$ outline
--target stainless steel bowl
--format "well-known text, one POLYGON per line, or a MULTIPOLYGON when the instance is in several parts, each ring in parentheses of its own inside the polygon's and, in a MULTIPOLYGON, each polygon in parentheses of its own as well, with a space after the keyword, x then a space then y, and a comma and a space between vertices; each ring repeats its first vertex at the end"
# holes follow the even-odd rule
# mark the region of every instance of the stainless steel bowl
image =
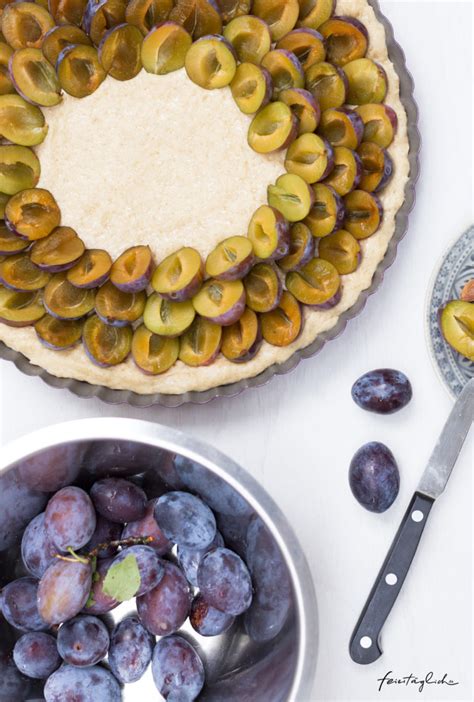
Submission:
MULTIPOLYGON (((19 439, 3 448, 0 457, 0 587, 10 580, 23 574, 18 547, 19 539, 26 524, 44 508, 50 492, 70 483, 87 487, 95 480, 106 475, 133 476, 143 484, 151 497, 170 489, 186 489, 200 495, 214 510, 219 527, 229 545, 245 557, 248 526, 259 533, 259 545, 267 556, 264 569, 274 574, 274 593, 286 593, 269 608, 261 606, 257 594, 244 622, 240 621, 226 634, 210 639, 198 636, 191 628, 184 628, 184 635, 192 639, 202 655, 206 665, 207 681, 200 699, 204 702, 310 702, 318 645, 318 623, 316 601, 311 575, 303 552, 286 518, 266 492, 249 474, 225 455, 195 439, 163 426, 136 420, 106 418, 82 420, 52 426, 19 439)), ((132 701, 160 699, 149 670, 141 681, 124 689, 124 700, 132 701)), ((41 686, 32 683, 31 688, 22 690, 14 701, 41 699, 41 686)), ((0 620, 0 651, 11 642, 12 631, 0 620)), ((126 604, 113 611, 114 619, 121 619, 126 604)), ((257 593, 260 574, 257 568, 252 574, 257 593)))
POLYGON ((405 190, 405 200, 396 217, 396 227, 385 256, 376 269, 371 286, 362 292, 353 306, 341 315, 336 325, 329 331, 321 334, 308 346, 297 351, 283 363, 275 363, 256 376, 203 391, 194 391, 173 395, 160 393, 140 394, 125 390, 116 390, 106 387, 72 379, 56 377, 40 367, 33 364, 22 354, 11 349, 0 341, 0 358, 12 361, 19 370, 28 375, 39 376, 48 385, 58 388, 66 388, 78 397, 96 397, 110 404, 118 404, 127 403, 136 407, 145 407, 156 405, 175 407, 187 403, 204 404, 218 397, 230 397, 238 395, 248 388, 266 385, 274 376, 285 374, 293 370, 302 360, 313 356, 320 352, 327 342, 339 336, 344 330, 348 322, 362 311, 368 299, 381 285, 385 271, 394 263, 398 245, 407 232, 408 226, 408 217, 415 203, 415 186, 419 176, 419 154, 421 146, 421 139, 418 127, 418 109, 414 97, 414 84, 413 79, 406 65, 405 57, 402 49, 395 39, 392 26, 380 9, 378 0, 368 0, 373 7, 377 18, 384 25, 389 56, 395 67, 400 80, 400 93, 401 101, 407 113, 408 125, 410 175, 405 190))

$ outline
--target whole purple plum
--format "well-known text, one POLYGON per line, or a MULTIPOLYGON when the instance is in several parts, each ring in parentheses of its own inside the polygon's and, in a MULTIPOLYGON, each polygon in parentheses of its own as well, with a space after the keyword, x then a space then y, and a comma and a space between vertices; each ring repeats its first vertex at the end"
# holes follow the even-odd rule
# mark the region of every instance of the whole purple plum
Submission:
POLYGON ((379 369, 364 373, 354 384, 351 392, 354 400, 362 409, 381 414, 391 414, 405 407, 410 401, 412 397, 412 386, 406 375, 400 371, 392 369, 379 369))
POLYGON ((350 464, 349 475, 349 481, 352 492, 357 501, 369 511, 380 513, 384 512, 392 505, 398 494, 400 481, 398 466, 392 453, 388 447, 378 442, 371 442, 364 445, 356 452, 350 464))

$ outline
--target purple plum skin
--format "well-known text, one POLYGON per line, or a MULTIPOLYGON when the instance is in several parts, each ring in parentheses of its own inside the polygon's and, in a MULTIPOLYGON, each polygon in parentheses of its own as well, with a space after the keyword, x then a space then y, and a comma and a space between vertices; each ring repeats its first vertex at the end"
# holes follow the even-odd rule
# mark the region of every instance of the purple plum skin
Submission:
POLYGON ((383 189, 387 185, 391 178, 393 173, 393 162, 392 158, 388 152, 384 149, 384 160, 383 175, 380 182, 376 188, 373 192, 377 193, 383 189))
POLYGON ((152 670, 154 681, 158 690, 166 699, 184 702, 192 702, 197 699, 204 685, 205 677, 204 668, 201 660, 194 648, 182 636, 168 636, 158 642, 153 653, 152 670))
POLYGON ((360 21, 354 17, 350 16, 340 15, 330 17, 331 20, 339 20, 347 23, 352 25, 357 29, 365 36, 366 40, 369 40, 369 34, 367 29, 365 25, 360 21))
POLYGON ((202 595, 198 594, 194 599, 191 607, 190 622, 195 631, 201 635, 206 637, 219 635, 227 631, 233 624, 236 618, 232 615, 226 614, 211 606, 202 595))
POLYGON ((204 549, 211 545, 216 535, 216 523, 214 515, 208 506, 199 498, 184 491, 174 491, 166 493, 159 498, 155 507, 154 514, 157 522, 167 538, 182 547, 190 549, 204 549))
POLYGON ((42 631, 48 629, 48 624, 42 616, 37 601, 39 593, 38 582, 35 578, 29 577, 23 577, 9 583, 2 589, 1 606, 1 610, 6 621, 15 628, 25 632, 30 631, 42 631))
POLYGON ((345 107, 336 108, 338 112, 341 112, 347 116, 350 121, 352 125, 357 138, 357 143, 360 144, 362 140, 364 132, 364 124, 361 118, 355 110, 350 108, 345 107))
POLYGON ((214 548, 220 547, 224 547, 224 541, 222 535, 217 531, 214 540, 207 548, 198 550, 183 548, 178 546, 177 553, 179 564, 185 575, 189 583, 193 586, 197 587, 197 574, 200 562, 207 553, 214 548))
POLYGON ((78 668, 64 663, 60 668, 49 677, 45 685, 44 692, 45 702, 64 702, 69 699, 78 702, 121 702, 122 696, 120 685, 113 675, 106 668, 99 666, 93 666, 86 668, 78 668))
POLYGON ((391 414, 398 411, 407 405, 412 397, 412 386, 407 376, 399 370, 385 368, 371 371, 361 376, 354 384, 351 391, 352 397, 358 406, 368 411, 380 414, 391 414))
POLYGON ((77 615, 84 607, 88 599, 92 584, 92 566, 88 563, 65 561, 59 559, 49 567, 41 579, 38 588, 38 609, 41 617, 50 625, 60 624, 77 615))
POLYGON ((226 271, 218 275, 213 276, 217 279, 224 281, 231 281, 241 279, 247 275, 254 264, 255 260, 253 253, 250 253, 245 259, 238 263, 233 266, 226 271))
MULTIPOLYGON (((105 543, 120 540, 122 536, 122 528, 120 524, 111 521, 101 515, 97 515, 96 526, 95 530, 90 540, 84 548, 87 553, 93 550, 98 546, 105 543)), ((116 555, 117 547, 108 546, 108 547, 99 551, 96 556, 99 559, 111 558, 116 555)))
POLYGON ((231 308, 224 313, 215 317, 206 317, 211 321, 221 326, 229 326, 233 324, 240 319, 245 309, 246 301, 246 295, 244 290, 240 297, 231 308))
POLYGON ((24 532, 22 539, 21 550, 23 563, 31 575, 40 579, 46 570, 55 560, 55 556, 58 552, 58 548, 54 544, 48 537, 45 526, 45 512, 38 515, 29 523, 24 532))
POLYGON ((112 633, 108 657, 109 664, 115 677, 123 684, 136 682, 143 676, 151 660, 155 643, 155 639, 143 626, 137 617, 132 616, 126 618, 116 625, 112 633))
MULTIPOLYGON (((233 363, 245 363, 253 359, 258 352, 262 343, 263 339, 261 328, 260 320, 258 320, 258 327, 257 336, 254 342, 247 352, 238 358, 231 359, 233 363)), ((281 298, 281 291, 280 296, 281 298)))
POLYGON ((93 503, 98 513, 111 521, 122 524, 140 519, 145 516, 147 500, 145 492, 136 484, 122 478, 106 478, 95 482, 90 491, 90 495, 93 503))
POLYGON ((181 570, 174 564, 164 561, 165 573, 159 584, 152 590, 141 597, 137 598, 137 609, 140 620, 145 628, 153 635, 164 636, 175 632, 182 626, 188 616, 191 602, 191 596, 189 586, 185 577, 181 570))
POLYGON ((65 662, 76 667, 88 667, 97 664, 106 657, 109 648, 110 640, 109 634, 105 625, 99 618, 89 615, 80 615, 62 624, 58 632, 57 648, 60 655, 65 662))
POLYGON ((131 537, 153 537, 153 540, 148 545, 156 551, 161 557, 171 550, 173 544, 166 537, 155 520, 154 513, 158 498, 150 500, 147 504, 145 516, 140 520, 129 522, 125 527, 122 533, 122 539, 127 539, 131 537))
POLYGON ((72 486, 60 489, 48 502, 45 513, 45 526, 48 537, 59 549, 65 551, 70 547, 76 550, 82 548, 91 538, 96 528, 96 516, 94 508, 88 494, 80 488, 72 486))
POLYGON ((243 560, 234 552, 226 548, 217 548, 206 554, 199 565, 198 574, 198 584, 200 592, 209 604, 225 613, 237 616, 248 609, 252 601, 253 592, 250 574, 243 560))
POLYGON ((164 575, 164 567, 155 550, 146 545, 135 545, 123 549, 115 558, 111 567, 124 561, 127 557, 131 556, 135 557, 140 576, 140 584, 136 597, 144 595, 158 585, 164 575))
POLYGON ((371 442, 362 446, 356 453, 352 459, 349 470, 349 482, 352 493, 358 502, 367 510, 378 513, 385 512, 393 503, 398 495, 400 480, 398 466, 392 453, 388 447, 379 442, 371 442))
POLYGON ((137 278, 126 283, 120 283, 114 282, 115 287, 124 292, 131 293, 137 293, 147 289, 151 279, 154 268, 154 263, 151 257, 147 270, 141 275, 137 278))
POLYGON ((15 664, 20 672, 30 678, 37 679, 45 679, 55 671, 61 664, 61 659, 58 653, 56 639, 49 634, 42 632, 31 632, 23 635, 16 643, 13 652, 13 657, 15 664))

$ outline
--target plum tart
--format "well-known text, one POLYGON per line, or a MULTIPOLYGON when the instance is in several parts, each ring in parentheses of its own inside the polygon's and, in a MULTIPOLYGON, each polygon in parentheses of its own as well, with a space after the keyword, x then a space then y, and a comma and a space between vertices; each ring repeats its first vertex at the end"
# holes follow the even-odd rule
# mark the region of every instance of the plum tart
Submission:
POLYGON ((367 0, 160 0, 40 0, 9 3, 0 10, 0 340, 55 376, 143 394, 196 392, 251 377, 282 361, 333 327, 369 285, 392 237, 409 175, 407 116, 400 99, 399 77, 388 55, 385 31, 367 0))

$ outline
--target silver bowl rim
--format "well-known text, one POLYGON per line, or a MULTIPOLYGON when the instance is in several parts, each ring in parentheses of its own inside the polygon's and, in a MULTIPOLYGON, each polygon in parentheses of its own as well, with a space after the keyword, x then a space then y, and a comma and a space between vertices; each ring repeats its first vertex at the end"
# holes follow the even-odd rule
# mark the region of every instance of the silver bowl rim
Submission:
POLYGON ((167 407, 177 407, 187 403, 203 404, 219 397, 232 397, 238 395, 248 388, 255 388, 267 384, 274 376, 286 374, 295 369, 301 360, 317 355, 328 341, 332 340, 342 333, 350 320, 357 316, 364 308, 368 299, 381 285, 385 272, 394 263, 398 245, 408 231, 408 217, 415 204, 415 187, 420 171, 419 154, 421 146, 421 137, 418 127, 418 109, 414 96, 414 81, 407 67, 404 52, 394 37, 392 25, 380 10, 378 0, 367 0, 372 6, 379 21, 384 25, 389 56, 393 63, 400 80, 400 91, 401 101, 407 113, 408 125, 410 177, 405 188, 405 200, 397 214, 395 232, 391 239, 385 256, 377 268, 369 288, 361 292, 355 304, 340 316, 336 325, 329 331, 321 334, 309 345, 294 352, 291 357, 282 363, 275 363, 256 376, 225 385, 218 386, 202 391, 190 391, 180 394, 167 394, 161 393, 141 394, 127 390, 118 390, 69 378, 60 378, 51 374, 44 369, 30 362, 27 357, 0 342, 0 358, 12 361, 17 368, 26 375, 38 376, 48 385, 57 388, 65 388, 75 395, 82 398, 97 398, 109 404, 128 404, 135 407, 149 407, 155 405, 167 407))
POLYGON ((177 453, 201 464, 224 479, 242 495, 265 522, 282 552, 291 577, 298 616, 298 634, 299 648, 293 682, 287 702, 294 702, 310 699, 316 670, 318 647, 318 612, 314 583, 306 556, 287 518, 262 485, 242 467, 226 455, 203 441, 174 429, 149 421, 121 418, 103 417, 91 419, 82 419, 51 425, 14 440, 3 446, 0 455, 0 475, 22 460, 46 449, 72 442, 87 442, 96 440, 129 441, 149 445, 177 453))

